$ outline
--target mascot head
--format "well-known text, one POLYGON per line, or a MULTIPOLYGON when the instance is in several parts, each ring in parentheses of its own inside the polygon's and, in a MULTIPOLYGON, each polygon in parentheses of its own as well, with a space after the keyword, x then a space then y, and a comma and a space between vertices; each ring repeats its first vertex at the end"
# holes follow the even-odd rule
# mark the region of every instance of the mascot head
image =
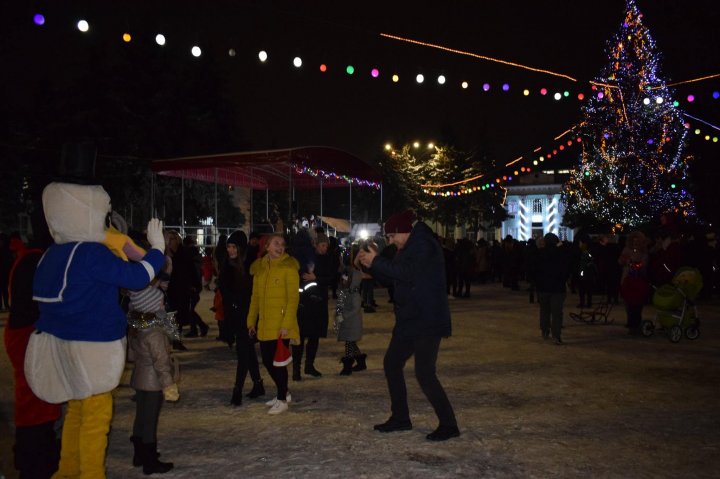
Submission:
POLYGON ((106 234, 106 219, 111 210, 110 198, 107 192, 99 185, 83 185, 68 183, 53 182, 47 185, 43 192, 42 201, 49 230, 56 243, 61 244, 76 241, 102 242, 106 234))

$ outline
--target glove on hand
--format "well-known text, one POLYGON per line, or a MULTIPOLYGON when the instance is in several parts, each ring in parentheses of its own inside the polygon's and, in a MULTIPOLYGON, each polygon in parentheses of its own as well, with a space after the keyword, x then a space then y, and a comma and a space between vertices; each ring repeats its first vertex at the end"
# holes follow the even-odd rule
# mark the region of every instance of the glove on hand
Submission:
POLYGON ((175 402, 179 400, 179 393, 177 384, 173 384, 163 389, 164 399, 169 402, 175 402))
POLYGON ((165 239, 163 233, 163 222, 156 218, 152 218, 149 222, 147 228, 147 238, 152 248, 157 249, 164 253, 165 249, 165 239))

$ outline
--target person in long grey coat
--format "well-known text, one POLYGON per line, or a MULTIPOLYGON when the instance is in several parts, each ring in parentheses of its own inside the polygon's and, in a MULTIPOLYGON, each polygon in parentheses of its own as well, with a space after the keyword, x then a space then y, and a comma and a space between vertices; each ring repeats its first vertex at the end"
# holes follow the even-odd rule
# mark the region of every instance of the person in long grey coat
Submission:
POLYGON ((357 258, 357 246, 352 249, 352 253, 345 265, 345 270, 342 276, 342 285, 337 302, 335 322, 337 329, 337 340, 345 342, 345 353, 341 360, 343 368, 339 375, 350 375, 354 371, 361 371, 367 369, 366 362, 367 355, 361 352, 356 342, 362 338, 363 326, 363 321, 361 305, 360 287, 362 280, 362 275, 357 258))

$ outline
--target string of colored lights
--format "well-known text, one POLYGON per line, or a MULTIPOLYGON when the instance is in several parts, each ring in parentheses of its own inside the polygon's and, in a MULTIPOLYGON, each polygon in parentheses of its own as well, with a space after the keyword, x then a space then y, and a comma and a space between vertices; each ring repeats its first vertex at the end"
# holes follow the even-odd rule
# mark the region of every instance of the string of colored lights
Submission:
MULTIPOLYGON (((514 67, 559 77, 575 82, 579 81, 568 75, 487 56, 403 37, 389 34, 381 33, 381 37, 436 49, 446 52, 498 63, 514 67)), ((379 188, 378 183, 338 175, 332 172, 327 172, 320 170, 303 169, 302 173, 329 178, 341 178, 346 181, 353 182, 379 188)), ((462 185, 480 179, 486 175, 479 175, 475 177, 444 185, 423 185, 423 187, 436 189, 446 187, 462 185)), ((670 86, 694 83, 719 77, 720 74, 715 74, 665 85, 670 86)), ((76 24, 79 31, 84 32, 89 31, 90 27, 87 21, 82 20, 76 24)), ((590 85, 613 89, 617 89, 617 86, 591 80, 590 85)), ((166 45, 165 35, 157 34, 154 41, 160 46, 166 45)), ((198 57, 202 55, 202 49, 195 44, 191 50, 193 56, 198 57)), ((556 93, 551 96, 557 100, 568 97, 570 93, 566 91, 562 93, 556 93)), ((128 32, 124 32, 121 39, 126 43, 133 41, 133 37, 128 32)), ((45 18, 39 14, 35 16, 35 23, 40 26, 45 23, 45 18)), ((260 61, 265 62, 269 56, 264 51, 257 54, 260 61)), ((295 57, 292 62, 298 69, 303 63, 300 57, 295 57)), ((523 160, 523 155, 504 165, 509 167, 523 160)), ((378 78, 381 74, 377 68, 373 68, 370 75, 374 78, 378 78)), ((350 75, 355 74, 355 68, 349 65, 344 70, 350 75)), ((227 56, 234 57, 238 54, 237 50, 230 48, 227 56)), ((488 91, 492 88, 488 82, 482 85, 483 91, 488 91)), ((580 93, 576 96, 580 101, 591 98, 580 93)), ((713 99, 717 100, 720 96, 719 91, 715 91, 711 94, 713 99)), ((321 73, 327 72, 328 66, 323 63, 320 67, 321 73)), ((545 87, 539 90, 541 96, 546 96, 548 91, 545 87)), ((694 95, 687 95, 687 101, 691 103, 696 99, 694 95)), ((508 84, 502 84, 502 91, 507 92, 510 88, 508 84)), ((522 95, 529 96, 531 90, 525 89, 522 95)), ((714 128, 718 128, 702 120, 696 119, 714 128)), ((393 76, 393 82, 398 82, 397 76, 393 76)), ((627 112, 624 111, 625 120, 628 121, 627 112)), ((464 82, 462 88, 467 88, 468 84, 464 82)), ((625 111, 624 101, 621 97, 621 102, 625 111)), ((678 106, 679 102, 675 101, 673 106, 678 106)), ((559 150, 564 149, 564 145, 560 145, 559 150)), ((550 158, 551 154, 549 152, 545 157, 550 158)), ((598 92, 599 98, 604 92, 598 92)), ((526 171, 531 171, 530 167, 526 167, 526 171)), ((556 140, 560 138, 562 134, 555 138, 556 140)), ((656 89, 662 87, 654 87, 650 89, 656 89)), ((563 133, 568 134, 571 129, 563 133)), ((501 182, 498 177, 496 183, 501 182)), ((538 152, 540 147, 533 151, 538 152)), ((555 149, 552 154, 556 154, 555 149)), ((541 162, 543 157, 539 157, 541 162)), ((696 118, 686 115, 691 118, 696 118)))
POLYGON ((299 174, 303 174, 318 178, 331 179, 341 179, 349 183, 353 183, 362 186, 372 187, 376 189, 380 189, 381 183, 345 175, 341 175, 334 172, 327 172, 327 171, 310 168, 304 165, 294 165, 295 171, 299 174))
MULTIPOLYGON (((467 186, 467 184, 490 175, 486 173, 452 183, 442 184, 426 184, 422 185, 424 193, 434 196, 442 196, 446 197, 459 196, 485 190, 489 188, 494 188, 495 185, 502 186, 502 183, 512 181, 514 177, 524 174, 534 172, 533 168, 529 166, 522 166, 517 168, 510 174, 500 176, 483 184, 472 186, 467 186), (443 191, 435 191, 443 188, 443 191), (457 188, 449 188, 453 186, 457 188)), ((569 147, 581 142, 581 139, 578 137, 573 140, 569 140, 565 143, 557 146, 552 152, 539 157, 533 161, 533 165, 537 166, 547 158, 550 158, 569 147)), ((571 128, 554 139, 557 139, 568 134, 574 128, 571 128)), ((517 160, 515 160, 505 165, 506 167, 517 162, 517 160)), ((540 151, 542 147, 537 147, 534 152, 540 151)))
POLYGON ((683 115, 689 118, 691 118, 702 123, 715 129, 720 131, 720 127, 714 125, 710 123, 699 118, 693 116, 683 111, 683 115))
MULTIPOLYGON (((471 182, 486 176, 486 174, 482 174, 473 177, 464 179, 456 182, 444 184, 424 184, 420 187, 436 189, 459 185, 471 182)), ((576 124, 553 138, 553 140, 558 140, 576 129, 576 124)), ((525 157, 521 156, 505 164, 506 168, 522 160, 525 157)), ((544 161, 544 157, 541 156, 533 162, 536 167, 539 161, 544 161)), ((541 145, 533 150, 533 154, 542 150, 541 145)), ((564 150, 566 146, 562 145, 558 145, 560 150, 564 150)), ((552 157, 552 152, 545 155, 549 158, 552 157)), ((572 141, 568 141, 568 146, 573 145, 572 141)), ((529 167, 527 167, 529 173, 531 171, 529 167)), ((515 173, 517 176, 518 172, 515 173)))
POLYGON ((470 182, 476 180, 485 176, 485 174, 481 174, 470 178, 451 183, 435 185, 431 184, 425 184, 421 185, 421 187, 432 188, 440 188, 445 187, 454 186, 470 182))
POLYGON ((427 47, 437 49, 448 52, 494 62, 506 65, 546 74, 568 79, 569 81, 577 82, 577 79, 565 74, 559 73, 544 69, 537 68, 509 61, 461 50, 451 48, 440 45, 429 43, 385 33, 380 33, 380 36, 391 39, 427 47))
MULTIPOLYGON (((669 87, 698 82, 714 78, 720 77, 720 74, 715 74, 693 79, 681 81, 676 82, 665 85, 665 87, 669 87)), ((662 88, 661 86, 651 87, 651 90, 662 88)))
MULTIPOLYGON (((544 69, 536 68, 521 64, 483 55, 399 36, 386 33, 379 33, 382 37, 445 51, 450 53, 463 55, 542 73, 568 79, 574 82, 579 82, 574 77, 544 69)), ((697 82, 720 77, 720 73, 674 83, 670 85, 678 85, 697 82)), ((85 34, 91 30, 90 24, 85 20, 79 20, 75 27, 85 34)), ((158 33, 155 37, 155 43, 163 48, 167 43, 167 39, 164 34, 158 33)), ((38 27, 45 25, 47 19, 40 13, 36 13, 33 20, 38 27)), ((123 42, 130 43, 137 40, 126 30, 120 36, 123 42)), ((202 48, 198 45, 193 45, 190 50, 191 54, 195 57, 203 56, 202 48)), ((570 92, 564 91, 549 95, 557 101, 570 96, 570 92)), ((297 56, 291 61, 296 68, 301 68, 303 64, 302 58, 297 56)), ((260 51, 258 57, 262 63, 266 62, 270 55, 265 51, 260 51)), ((374 79, 381 77, 378 67, 373 67, 369 72, 374 79)), ((351 64, 344 67, 347 74, 352 75, 357 71, 351 64)), ((227 51, 229 57, 238 57, 238 51, 230 47, 227 51)), ((490 83, 486 82, 481 84, 484 91, 494 90, 490 83)), ((322 74, 331 69, 324 62, 319 69, 322 74)), ((444 84, 448 81, 444 75, 438 75, 438 83, 444 84)), ((614 88, 614 86, 601 83, 590 81, 592 85, 614 88)), ((693 94, 688 94, 686 100, 690 103, 694 102, 697 97, 693 94)), ((584 93, 580 92, 576 96, 578 100, 582 101, 588 98, 584 93)), ((507 92, 511 90, 510 85, 505 82, 500 90, 507 92)), ((720 91, 712 91, 712 98, 716 100, 720 97, 720 91)), ((547 88, 541 88, 539 92, 543 97, 549 93, 547 88)), ((464 89, 470 88, 469 82, 463 81, 460 86, 464 89)), ((531 89, 522 89, 523 96, 530 96, 531 89)), ((395 83, 399 82, 399 75, 391 75, 391 79, 395 83)), ((424 75, 417 75, 416 81, 424 82, 424 75)), ((675 102, 675 106, 679 106, 679 102, 675 102)))

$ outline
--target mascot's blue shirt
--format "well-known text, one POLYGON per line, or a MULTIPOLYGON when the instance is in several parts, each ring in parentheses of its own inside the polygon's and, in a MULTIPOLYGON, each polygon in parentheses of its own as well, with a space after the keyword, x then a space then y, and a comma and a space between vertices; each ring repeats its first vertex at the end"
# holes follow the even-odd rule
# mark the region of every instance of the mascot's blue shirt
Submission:
POLYGON ((140 289, 147 285, 164 265, 165 257, 159 250, 151 249, 140 262, 127 262, 116 256, 104 244, 93 242, 72 242, 49 247, 37 267, 33 288, 33 299, 39 302, 39 317, 35 328, 65 340, 96 341, 115 341, 125 336, 127 324, 125 315, 119 304, 119 288, 140 289))

